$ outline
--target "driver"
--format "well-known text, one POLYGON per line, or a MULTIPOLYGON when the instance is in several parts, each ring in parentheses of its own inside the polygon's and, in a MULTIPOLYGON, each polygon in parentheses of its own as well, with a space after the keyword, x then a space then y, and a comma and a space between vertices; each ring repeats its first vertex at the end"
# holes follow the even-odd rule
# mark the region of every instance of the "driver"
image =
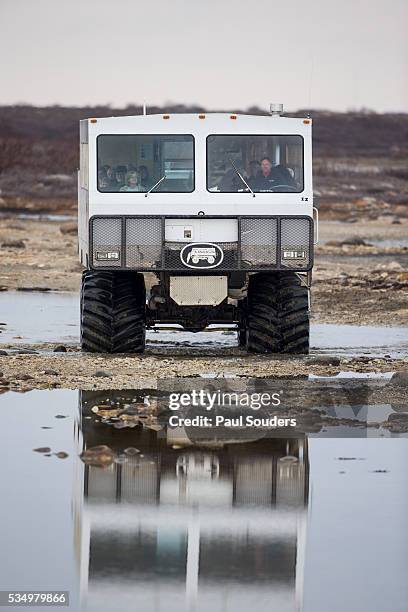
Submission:
POLYGON ((287 186, 292 188, 296 188, 296 184, 288 169, 281 165, 273 167, 269 157, 265 157, 261 159, 261 169, 254 180, 252 181, 251 188, 255 191, 272 191, 276 188, 287 186))

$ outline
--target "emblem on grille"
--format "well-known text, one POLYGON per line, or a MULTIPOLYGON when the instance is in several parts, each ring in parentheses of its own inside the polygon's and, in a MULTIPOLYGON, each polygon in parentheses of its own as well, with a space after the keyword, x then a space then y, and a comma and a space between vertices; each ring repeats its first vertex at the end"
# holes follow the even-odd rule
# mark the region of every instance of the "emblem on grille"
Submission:
POLYGON ((190 243, 183 247, 183 248, 180 252, 180 259, 185 266, 196 269, 209 269, 214 268, 220 265, 224 259, 224 255, 223 251, 219 245, 211 243, 190 243))

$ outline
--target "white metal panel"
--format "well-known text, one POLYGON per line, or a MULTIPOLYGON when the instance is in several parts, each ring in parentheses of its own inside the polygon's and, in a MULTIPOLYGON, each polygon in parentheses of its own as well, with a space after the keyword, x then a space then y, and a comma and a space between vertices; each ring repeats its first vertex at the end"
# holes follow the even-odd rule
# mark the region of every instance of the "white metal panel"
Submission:
POLYGON ((106 214, 119 214, 198 215, 201 211, 208 215, 224 214, 229 215, 262 214, 312 215, 313 200, 312 183, 312 163, 311 120, 305 124, 303 119, 281 117, 237 115, 235 120, 231 120, 228 114, 209 113, 204 120, 193 114, 180 114, 170 115, 170 119, 164 120, 162 115, 153 115, 126 117, 116 117, 97 119, 97 123, 89 123, 90 187, 89 215, 106 214), (146 133, 155 134, 193 134, 195 141, 195 190, 191 193, 166 193, 154 192, 145 197, 145 193, 100 193, 97 189, 97 166, 96 139, 99 134, 116 134, 146 133), (206 137, 211 134, 296 134, 304 137, 304 191, 300 193, 260 193, 254 198, 250 193, 209 193, 206 187, 206 137))
POLYGON ((221 303, 227 297, 228 285, 227 276, 176 276, 170 278, 170 297, 179 305, 187 306, 198 305, 206 305, 215 306, 221 303))
POLYGON ((220 221, 219 219, 204 219, 166 219, 165 224, 165 240, 173 242, 236 242, 238 239, 238 223, 236 219, 225 219, 220 221))

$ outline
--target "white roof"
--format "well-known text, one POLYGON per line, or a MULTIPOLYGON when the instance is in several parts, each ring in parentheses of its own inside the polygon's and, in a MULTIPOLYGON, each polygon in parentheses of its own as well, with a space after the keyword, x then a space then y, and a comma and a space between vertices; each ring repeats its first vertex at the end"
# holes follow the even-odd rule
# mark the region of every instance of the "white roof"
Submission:
POLYGON ((180 114, 162 113, 156 114, 112 117, 89 119, 89 127, 95 133, 125 133, 136 129, 141 132, 178 133, 194 133, 198 132, 215 133, 254 133, 279 134, 304 133, 311 129, 312 119, 304 118, 295 118, 275 116, 263 116, 228 113, 198 113, 180 114))

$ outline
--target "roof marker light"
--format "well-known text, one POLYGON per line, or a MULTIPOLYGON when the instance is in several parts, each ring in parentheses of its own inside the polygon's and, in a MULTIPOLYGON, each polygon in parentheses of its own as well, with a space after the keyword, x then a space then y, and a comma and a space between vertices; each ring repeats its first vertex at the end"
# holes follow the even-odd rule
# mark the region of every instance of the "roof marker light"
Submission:
POLYGON ((170 115, 163 115, 163 119, 166 120, 170 118, 170 115))
POLYGON ((93 118, 89 120, 91 124, 92 123, 97 123, 97 119, 93 118))
POLYGON ((305 119, 304 118, 303 123, 307 125, 307 124, 311 124, 311 120, 307 119, 305 119))
POLYGON ((230 119, 232 120, 236 120, 237 118, 237 116, 235 115, 230 115, 230 119))
POLYGON ((199 114, 198 117, 200 119, 205 119, 206 117, 206 115, 204 114, 199 114))

